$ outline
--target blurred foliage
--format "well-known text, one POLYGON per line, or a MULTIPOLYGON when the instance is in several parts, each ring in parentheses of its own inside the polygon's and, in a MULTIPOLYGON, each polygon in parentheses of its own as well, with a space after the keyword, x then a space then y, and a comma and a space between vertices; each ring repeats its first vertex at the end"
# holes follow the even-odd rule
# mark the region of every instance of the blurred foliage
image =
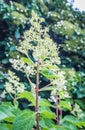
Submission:
MULTIPOLYGON (((30 16, 30 12, 32 9, 36 11, 39 15, 41 15, 46 18, 47 22, 46 22, 50 27, 51 31, 52 29, 51 35, 54 40, 59 44, 61 45, 61 49, 60 47, 61 52, 61 56, 62 64, 72 67, 73 67, 77 70, 84 71, 85 69, 84 65, 85 63, 84 59, 85 57, 85 49, 84 51, 85 45, 84 46, 85 36, 85 22, 84 15, 85 17, 85 12, 80 12, 79 10, 75 10, 73 9, 71 4, 69 4, 66 0, 62 1, 56 0, 57 1, 49 0, 51 1, 44 0, 46 1, 37 0, 33 0, 32 2, 29 0, 28 2, 26 1, 19 1, 19 3, 10 1, 6 2, 2 0, 0 5, 1 7, 0 14, 1 18, 0 22, 2 26, 1 25, 1 30, 2 36, 0 41, 3 48, 2 50, 5 49, 3 55, 1 55, 1 58, 7 58, 6 53, 8 56, 8 52, 10 49, 9 44, 7 44, 9 41, 8 37, 11 38, 12 42, 18 42, 17 40, 24 37, 22 35, 25 28, 27 29, 27 20, 30 16)), ((14 46, 10 48, 12 48, 15 46, 11 45, 14 46)))

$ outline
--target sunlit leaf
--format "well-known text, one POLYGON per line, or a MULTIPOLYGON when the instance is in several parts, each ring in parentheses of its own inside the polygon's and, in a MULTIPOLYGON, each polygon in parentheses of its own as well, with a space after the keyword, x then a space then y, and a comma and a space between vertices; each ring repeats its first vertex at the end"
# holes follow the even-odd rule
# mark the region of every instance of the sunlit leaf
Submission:
POLYGON ((28 64, 29 65, 34 65, 33 61, 29 58, 22 57, 21 59, 23 62, 28 64))
POLYGON ((52 79, 57 78, 59 77, 50 70, 46 68, 44 68, 41 70, 41 74, 48 79, 52 79))
POLYGON ((53 111, 48 111, 44 110, 41 112, 41 116, 43 116, 45 118, 52 119, 56 119, 56 117, 55 113, 51 112, 53 111))
POLYGON ((39 106, 45 106, 54 107, 48 100, 44 99, 39 99, 39 106))
POLYGON ((25 98, 29 101, 33 103, 34 106, 35 104, 35 98, 32 92, 24 91, 23 93, 19 94, 20 99, 21 98, 25 98))
POLYGON ((39 90, 41 91, 50 91, 54 89, 53 86, 47 86, 49 87, 44 87, 39 90))

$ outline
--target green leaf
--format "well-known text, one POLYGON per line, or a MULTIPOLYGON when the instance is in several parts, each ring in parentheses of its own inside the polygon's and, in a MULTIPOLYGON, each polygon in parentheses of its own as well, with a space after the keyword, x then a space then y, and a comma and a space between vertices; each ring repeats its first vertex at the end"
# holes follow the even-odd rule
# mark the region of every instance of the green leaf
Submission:
POLYGON ((60 18, 60 14, 54 11, 50 11, 48 17, 52 20, 56 20, 60 18))
POLYGON ((76 28, 76 26, 75 25, 68 21, 63 21, 62 24, 62 31, 63 35, 67 35, 65 34, 69 35, 69 36, 73 34, 76 28), (70 27, 71 27, 71 28, 70 29, 70 27))
POLYGON ((72 109, 70 102, 65 101, 61 101, 59 104, 60 109, 61 108, 65 108, 71 111, 72 109))
POLYGON ((39 106, 43 106, 53 107, 55 106, 52 106, 52 105, 48 100, 44 99, 39 99, 39 106))
POLYGON ((8 14, 4 14, 3 17, 3 19, 6 19, 4 20, 9 19, 10 16, 6 15, 8 14))
POLYGON ((1 105, 0 108, 0 120, 4 120, 6 118, 10 117, 14 117, 15 116, 11 111, 11 107, 4 104, 5 105, 1 105))
POLYGON ((81 126, 85 127, 85 121, 80 121, 78 122, 81 126))
POLYGON ((5 88, 4 83, 0 83, 0 89, 3 90, 5 88))
POLYGON ((41 70, 41 74, 48 79, 52 79, 57 78, 59 77, 56 75, 50 70, 46 68, 44 68, 41 70))
POLYGON ((56 119, 56 117, 55 113, 51 112, 53 111, 48 111, 44 110, 41 112, 41 116, 45 118, 52 119, 56 119))
POLYGON ((54 89, 54 86, 50 86, 48 87, 44 87, 39 90, 41 91, 50 91, 54 89))
POLYGON ((57 69, 57 66, 55 65, 46 65, 44 66, 48 69, 57 69))
POLYGON ((53 128, 55 128, 50 130, 70 130, 72 129, 65 128, 64 125, 60 126, 58 125, 54 125, 53 128))
POLYGON ((82 124, 83 126, 85 122, 81 122, 76 118, 74 116, 68 115, 64 117, 64 121, 66 121, 80 128, 82 128, 82 124))
POLYGON ((2 120, 6 118, 7 117, 9 117, 9 115, 5 114, 5 113, 0 111, 0 120, 2 120))
POLYGON ((22 57, 21 59, 23 62, 28 64, 29 65, 34 65, 34 62, 28 57, 29 58, 22 57))
POLYGON ((82 101, 78 100, 75 100, 75 102, 77 102, 80 107, 85 110, 85 105, 82 101))
POLYGON ((42 130, 47 129, 45 130, 50 130, 53 126, 54 125, 53 121, 47 118, 43 118, 40 120, 40 124, 41 128, 45 128, 42 130))
POLYGON ((13 2, 14 6, 17 8, 18 6, 19 10, 23 10, 24 12, 25 8, 21 3, 13 2))
POLYGON ((33 127, 35 123, 35 113, 29 110, 25 110, 27 111, 22 111, 22 113, 16 117, 16 118, 13 125, 13 130, 32 130, 33 127))
MULTIPOLYGON (((63 125, 65 128, 65 130, 78 130, 76 126, 70 123, 64 123, 63 125)), ((62 130, 62 129, 61 128, 61 130, 62 130)))
POLYGON ((9 130, 11 129, 8 129, 6 125, 5 124, 1 124, 0 122, 0 130, 9 130))
POLYGON ((9 61, 7 58, 2 60, 2 64, 7 64, 9 61))
POLYGON ((20 114, 21 112, 21 110, 15 106, 14 107, 11 103, 7 102, 4 102, 6 103, 2 103, 0 106, 0 120, 8 121, 9 122, 13 122, 16 116, 20 114))
POLYGON ((13 103, 14 103, 14 107, 17 108, 18 108, 19 104, 17 100, 14 100, 13 103))
POLYGON ((4 77, 1 73, 0 76, 0 80, 4 79, 4 77))
POLYGON ((32 92, 24 91, 23 93, 19 94, 20 99, 21 98, 25 98, 29 100, 28 101, 32 102, 34 106, 35 104, 35 100, 34 96, 32 92))
POLYGON ((6 125, 9 130, 14 130, 12 128, 12 124, 6 124, 6 125))
MULTIPOLYGON (((11 113, 10 114, 12 113, 14 115, 10 115, 10 118, 14 116, 14 117, 21 113, 21 110, 15 106, 14 106, 9 102, 4 102, 4 104, 3 102, 1 106, 0 104, 0 110, 5 113, 7 114, 11 113)), ((8 116, 7 118, 9 118, 8 116)), ((15 104, 14 103, 14 105, 15 105, 15 104)))
POLYGON ((16 50, 16 46, 14 45, 13 44, 10 48, 10 51, 15 51, 16 50))
POLYGON ((11 123, 13 123, 16 117, 17 116, 11 116, 6 118, 3 120, 11 123))

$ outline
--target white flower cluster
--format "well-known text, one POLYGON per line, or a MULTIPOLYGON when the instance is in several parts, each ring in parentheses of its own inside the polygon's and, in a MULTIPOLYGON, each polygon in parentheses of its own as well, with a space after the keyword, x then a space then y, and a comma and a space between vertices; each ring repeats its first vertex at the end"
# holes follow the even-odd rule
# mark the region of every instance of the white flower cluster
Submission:
POLYGON ((74 106, 73 111, 71 113, 76 116, 77 116, 78 119, 82 119, 84 116, 84 114, 82 110, 79 105, 75 103, 74 106))
MULTIPOLYGON (((64 75, 64 74, 59 68, 57 65, 58 64, 60 64, 60 59, 58 55, 58 49, 56 45, 53 40, 52 40, 48 34, 49 30, 48 28, 44 27, 42 27, 42 22, 44 22, 44 20, 43 18, 39 18, 33 11, 32 13, 32 19, 31 17, 30 22, 31 26, 30 29, 25 32, 24 35, 24 40, 21 42, 19 47, 17 47, 17 51, 18 51, 24 55, 25 55, 24 59, 19 56, 17 59, 13 60, 12 61, 13 67, 18 70, 23 71, 28 77, 28 79, 30 75, 31 76, 35 75, 36 76, 37 67, 37 63, 39 63, 39 73, 42 74, 41 72, 44 68, 51 71, 49 72, 52 72, 53 76, 53 77, 50 81, 54 87, 54 90, 52 92, 52 96, 56 96, 54 95, 57 94, 61 96, 61 98, 65 97, 69 97, 68 96, 65 84, 66 82, 64 75), (29 52, 31 52, 31 54, 32 60, 29 55, 30 55, 29 52)), ((14 82, 12 81, 11 82, 14 86, 14 82)), ((11 90, 9 91, 15 91, 13 90, 15 89, 11 90)), ((8 87, 8 84, 5 85, 8 87)), ((20 85, 16 83, 18 86, 20 85)))
POLYGON ((17 94, 24 92, 25 88, 24 84, 20 82, 20 80, 15 74, 15 73, 9 70, 8 73, 8 77, 7 75, 8 82, 6 82, 5 86, 5 90, 3 91, 2 96, 6 96, 3 94, 9 93, 11 96, 16 97, 17 97, 17 94))
POLYGON ((55 98, 56 94, 60 96, 59 98, 64 99, 65 98, 69 98, 70 97, 68 91, 67 93, 66 83, 67 81, 65 79, 64 73, 65 74, 63 71, 59 71, 57 74, 58 78, 53 80, 52 83, 52 84, 54 88, 51 93, 51 97, 54 102, 55 100, 55 98))
MULTIPOLYGON (((30 20, 31 26, 29 30, 25 31, 24 35, 24 39, 21 43, 20 41, 20 45, 21 46, 17 47, 17 51, 21 52, 23 54, 27 57, 28 57, 28 52, 31 51, 32 51, 32 55, 35 61, 35 62, 39 60, 40 64, 41 62, 41 67, 42 67, 46 64, 53 64, 55 63, 60 64, 60 59, 58 55, 58 48, 57 48, 55 43, 51 40, 49 34, 48 36, 49 29, 47 28, 48 27, 42 28, 41 24, 44 20, 43 18, 39 18, 33 11, 32 13, 32 18, 30 20)), ((35 68, 36 65, 32 66, 32 64, 29 69, 28 69, 27 65, 23 62, 22 62, 20 58, 17 58, 19 59, 13 60, 13 67, 16 69, 24 71, 27 67, 27 70, 30 70, 32 74, 32 69, 35 68)))

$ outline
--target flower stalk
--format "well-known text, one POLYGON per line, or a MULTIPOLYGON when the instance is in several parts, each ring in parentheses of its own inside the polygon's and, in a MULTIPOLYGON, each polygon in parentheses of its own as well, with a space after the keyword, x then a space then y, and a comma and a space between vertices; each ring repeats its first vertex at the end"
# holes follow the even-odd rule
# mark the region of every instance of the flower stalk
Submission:
POLYGON ((62 119, 62 109, 60 109, 60 115, 62 119))
POLYGON ((58 95, 56 95, 56 120, 59 125, 59 118, 58 105, 58 95))
POLYGON ((38 98, 39 94, 38 96, 39 90, 39 63, 38 61, 37 66, 36 79, 36 86, 35 90, 36 96, 36 104, 35 109, 36 115, 36 119, 37 127, 36 125, 37 130, 40 130, 39 123, 39 96, 38 98))

